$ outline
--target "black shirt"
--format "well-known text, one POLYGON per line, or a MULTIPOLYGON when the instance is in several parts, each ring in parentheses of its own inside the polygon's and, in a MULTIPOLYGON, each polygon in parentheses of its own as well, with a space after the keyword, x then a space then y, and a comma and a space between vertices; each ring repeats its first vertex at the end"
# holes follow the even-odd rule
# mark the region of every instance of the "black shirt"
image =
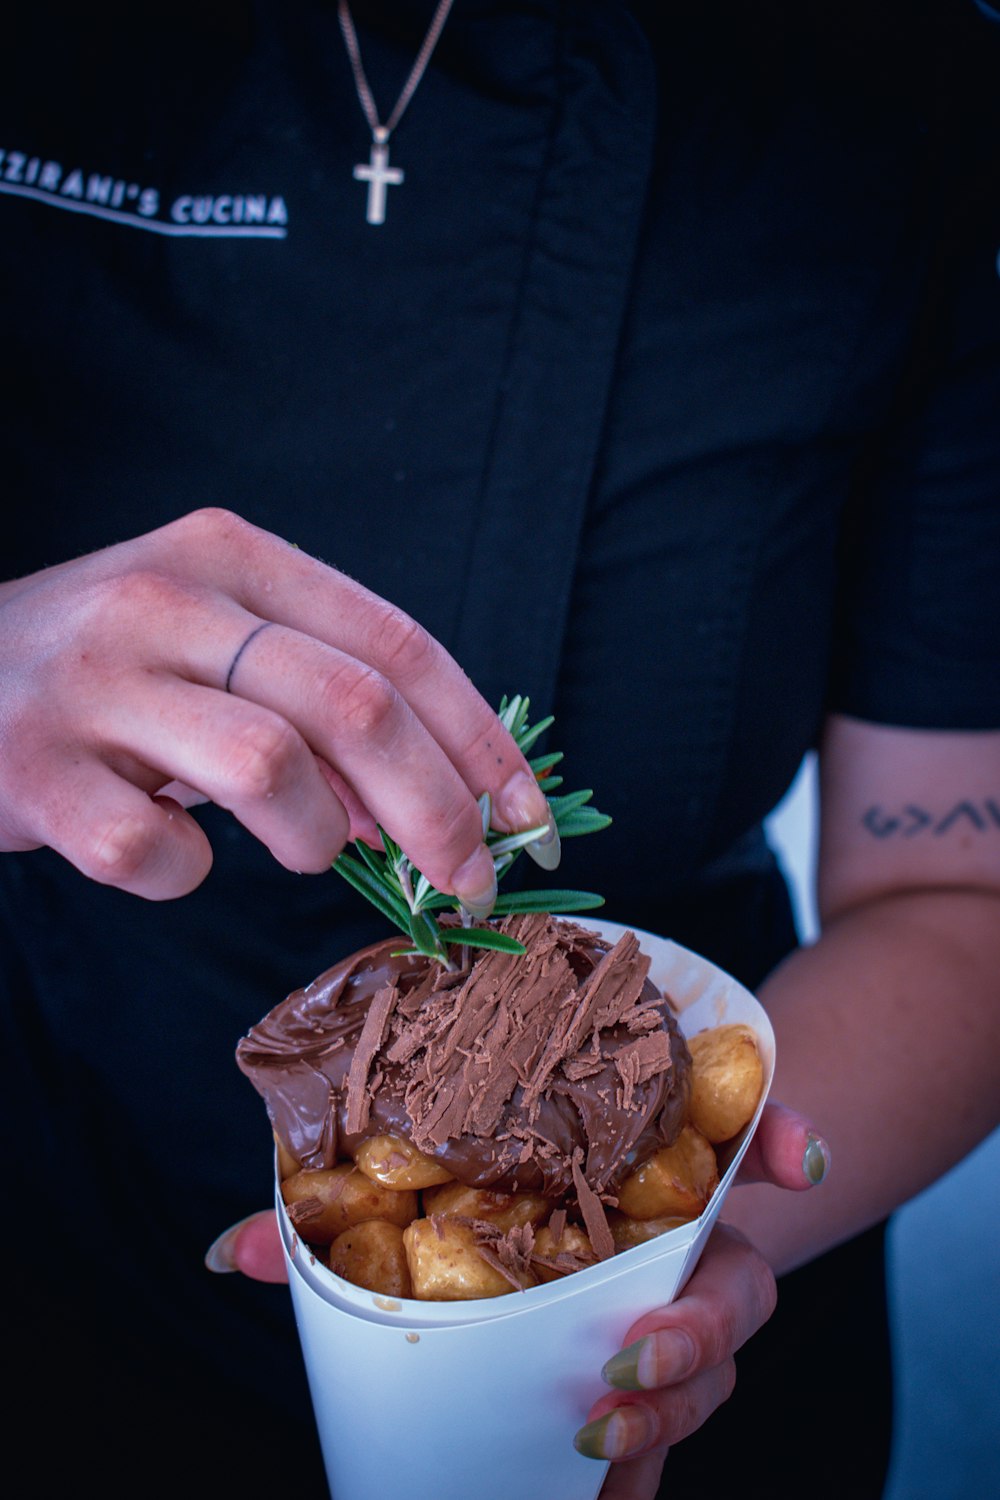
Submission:
MULTIPOLYGON (((555 718, 568 776, 615 819, 601 839, 568 845, 558 882, 602 890, 609 916, 680 937, 755 984, 794 940, 785 893, 759 829, 831 709, 894 725, 981 728, 999 724, 997 556, 1000 365, 1000 202, 994 165, 997 32, 970 6, 721 4, 459 0, 392 146, 406 182, 388 190, 386 223, 372 228, 354 168, 370 141, 331 4, 21 7, 0 58, 0 273, 7 291, 3 346, 18 380, 4 402, 7 577, 136 535, 202 504, 224 505, 300 544, 409 610, 451 650, 490 700, 520 690, 555 718)), ((128 1422, 185 1445, 201 1431, 241 1430, 258 1408, 302 1407, 293 1336, 274 1291, 203 1276, 200 1255, 221 1227, 270 1199, 267 1122, 231 1058, 236 1040, 275 1000, 383 928, 334 877, 294 878, 220 811, 205 810, 217 863, 203 888, 181 902, 153 905, 91 884, 47 851, 0 860, 8 1094, 20 1205, 56 1181, 57 1224, 40 1226, 45 1339, 79 1338, 130 1391, 128 1422)), ((430 0, 356 3, 364 62, 384 118, 406 76, 431 13, 430 0)))

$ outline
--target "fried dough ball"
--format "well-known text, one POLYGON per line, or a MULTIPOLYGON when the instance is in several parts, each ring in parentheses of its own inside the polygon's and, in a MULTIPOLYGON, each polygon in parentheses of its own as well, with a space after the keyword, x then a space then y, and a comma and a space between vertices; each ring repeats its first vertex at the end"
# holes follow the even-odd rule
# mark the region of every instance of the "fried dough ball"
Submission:
POLYGON ((316 1245, 328 1245, 342 1232, 365 1220, 379 1218, 403 1227, 416 1217, 419 1207, 416 1192, 388 1189, 372 1181, 350 1163, 342 1163, 332 1169, 302 1170, 294 1173, 281 1183, 281 1192, 294 1227, 307 1242, 316 1245))
POLYGON ((709 1029, 687 1039, 692 1061, 689 1115, 691 1123, 712 1143, 721 1143, 734 1137, 753 1116, 763 1087, 763 1069, 754 1032, 751 1027, 742 1023, 733 1023, 709 1029))
POLYGON ((283 1180, 299 1170, 300 1164, 285 1144, 279 1137, 276 1132, 272 1132, 277 1154, 277 1166, 279 1182, 283 1180))
POLYGON ((453 1181, 452 1175, 444 1166, 422 1152, 405 1138, 388 1135, 378 1135, 365 1140, 355 1152, 355 1165, 370 1179, 392 1190, 417 1190, 453 1181))
POLYGON ((712 1144, 690 1124, 685 1125, 673 1145, 662 1148, 627 1178, 618 1192, 618 1209, 629 1218, 644 1220, 675 1216, 685 1219, 695 1218, 704 1210, 719 1181, 717 1162, 712 1144))
POLYGON ((329 1252, 329 1266, 333 1272, 356 1285, 386 1296, 408 1298, 412 1296, 412 1286, 403 1238, 403 1228, 380 1218, 362 1221, 337 1236, 332 1243, 329 1252))
POLYGON ((587 1233, 577 1225, 566 1224, 558 1241, 549 1225, 544 1225, 536 1234, 532 1258, 532 1267, 539 1280, 543 1282, 554 1281, 586 1265, 596 1264, 597 1258, 587 1233), (542 1260, 556 1261, 561 1256, 568 1257, 565 1269, 543 1264, 542 1260))
POLYGON ((456 1181, 441 1187, 430 1189, 424 1193, 423 1201, 425 1214, 483 1220, 504 1231, 530 1224, 537 1226, 549 1217, 552 1210, 551 1202, 539 1194, 526 1192, 508 1193, 471 1187, 456 1181))
MULTIPOLYGON (((417 1219, 402 1232, 412 1283, 412 1295, 419 1300, 464 1300, 504 1295, 513 1289, 510 1280, 486 1261, 480 1254, 473 1226, 466 1221, 435 1214, 432 1218, 417 1219)), ((523 1273, 518 1279, 522 1287, 536 1285, 536 1279, 532 1273, 523 1273)))
POLYGON ((670 1215, 644 1220, 634 1219, 614 1210, 609 1210, 607 1216, 616 1253, 633 1248, 692 1221, 691 1219, 675 1215, 670 1215))

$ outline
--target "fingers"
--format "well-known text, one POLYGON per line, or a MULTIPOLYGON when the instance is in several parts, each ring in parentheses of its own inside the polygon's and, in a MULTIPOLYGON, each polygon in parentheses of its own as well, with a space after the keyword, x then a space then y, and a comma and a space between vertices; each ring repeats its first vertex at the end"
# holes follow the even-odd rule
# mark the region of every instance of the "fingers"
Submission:
MULTIPOLYGON (((732 1394, 736 1380, 735 1361, 731 1358, 712 1369, 699 1372, 668 1392, 658 1392, 643 1396, 611 1396, 602 1398, 591 1410, 589 1422, 575 1435, 575 1446, 584 1456, 608 1460, 613 1464, 624 1464, 631 1477, 631 1460, 641 1457, 653 1459, 661 1464, 670 1447, 698 1430, 732 1394)), ((632 1497, 626 1484, 620 1493, 632 1497)))
POLYGON ((349 834, 349 818, 305 743, 288 722, 259 708, 174 679, 142 675, 133 690, 108 703, 102 721, 100 746, 37 757, 21 775, 21 800, 33 808, 31 828, 36 841, 54 848, 90 878, 149 899, 168 899, 185 894, 199 885, 211 866, 211 847, 197 822, 173 799, 149 795, 174 775, 181 795, 190 801, 190 790, 230 810, 289 870, 324 871, 342 848, 349 834))
POLYGON ((774 1274, 762 1255, 733 1227, 719 1224, 711 1235, 700 1260, 682 1295, 672 1305, 644 1315, 633 1325, 625 1339, 628 1346, 654 1332, 664 1338, 654 1346, 656 1356, 649 1367, 653 1384, 671 1383, 694 1372, 711 1367, 735 1353, 773 1313, 777 1295, 774 1274), (684 1362, 690 1347, 689 1363, 684 1362))
POLYGON ((589 1412, 588 1422, 576 1436, 577 1448, 588 1456, 616 1461, 663 1450, 696 1430, 731 1393, 735 1382, 734 1354, 770 1316, 777 1300, 774 1276, 761 1255, 737 1231, 722 1225, 716 1227, 683 1294, 672 1304, 644 1315, 629 1329, 623 1349, 606 1364, 603 1375, 616 1392, 601 1398, 589 1412))
POLYGON ((353 841, 362 840, 377 849, 381 847, 379 834, 375 820, 340 773, 317 755, 316 760, 317 768, 344 808, 349 820, 349 838, 353 841))
POLYGON ((89 756, 72 760, 63 756, 52 762, 43 773, 46 782, 39 787, 32 825, 38 842, 54 848, 91 879, 154 900, 168 899, 191 892, 205 878, 212 864, 211 846, 201 828, 181 806, 169 799, 153 797, 121 777, 96 758, 89 756))
MULTIPOLYGON (((596 1403, 575 1441, 587 1456, 612 1460, 612 1468, 601 1492, 601 1500, 627 1500, 656 1493, 656 1478, 668 1447, 696 1430, 732 1392, 736 1374, 734 1354, 772 1314, 776 1300, 775 1277, 763 1257, 733 1227, 718 1224, 682 1296, 673 1304, 641 1317, 628 1332, 623 1349, 609 1360, 603 1371, 606 1382, 626 1396, 609 1394, 596 1403)), ((806 1190, 823 1180, 829 1165, 829 1150, 808 1119, 784 1105, 767 1104, 742 1164, 738 1181, 763 1181, 794 1190, 806 1190)))
POLYGON ((290 870, 316 873, 328 868, 344 846, 350 831, 349 817, 305 740, 287 717, 255 704, 162 673, 141 673, 129 693, 108 706, 102 721, 102 732, 113 745, 125 746, 139 763, 197 789, 205 798, 228 810, 290 870))
POLYGON ((395 838, 434 885, 466 896, 477 907, 491 907, 496 892, 492 861, 482 844, 482 820, 478 805, 463 776, 400 691, 386 677, 357 658, 281 626, 258 637, 239 664, 233 684, 241 696, 272 711, 279 721, 298 726, 313 751, 337 771, 372 817, 395 838))
POLYGON ((264 1210, 251 1215, 228 1228, 213 1242, 205 1256, 206 1267, 216 1273, 240 1272, 252 1279, 272 1283, 287 1282, 287 1270, 276 1217, 274 1210, 264 1210))
POLYGON ((669 1449, 663 1445, 637 1459, 612 1464, 599 1494, 599 1500, 655 1500, 659 1488, 663 1466, 669 1449))
POLYGON ((624 1337, 629 1359, 618 1356, 605 1368, 619 1389, 644 1389, 674 1383, 728 1360, 772 1316, 777 1300, 774 1273, 762 1255, 733 1227, 721 1223, 714 1231, 683 1294, 669 1306, 642 1315, 624 1337), (638 1351, 633 1346, 651 1335, 656 1335, 638 1351))
MULTIPOLYGON (((194 576, 213 588, 223 587, 258 619, 276 621, 369 667, 396 690, 457 771, 473 799, 485 791, 490 794, 497 828, 518 831, 547 821, 548 806, 514 740, 448 652, 403 611, 298 548, 223 511, 204 510, 153 534, 184 550, 194 576)), ((378 722, 385 712, 378 686, 360 681, 353 695, 347 682, 333 699, 345 698, 347 715, 363 724, 372 714, 378 722)), ((247 691, 241 663, 239 692, 247 691)))
MULTIPOLYGON (((0 721, 0 845, 17 849, 49 843, 95 878, 156 898, 183 893, 206 874, 211 859, 197 826, 176 804, 150 800, 168 786, 189 806, 204 798, 227 808, 290 869, 325 870, 351 835, 372 841, 380 822, 435 887, 456 894, 476 916, 492 911, 497 884, 476 798, 489 792, 497 827, 510 831, 551 823, 548 803, 509 733, 445 650, 402 612, 314 558, 225 512, 204 510, 127 544, 45 571, 5 598, 4 709, 0 721), (12 725, 8 755, 2 724, 12 725)), ((558 835, 533 850, 549 868, 558 860, 558 835)))
POLYGON ((738 1184, 765 1182, 794 1191, 804 1191, 816 1186, 824 1180, 831 1163, 829 1147, 806 1117, 780 1103, 768 1102, 744 1157, 736 1180, 738 1184))

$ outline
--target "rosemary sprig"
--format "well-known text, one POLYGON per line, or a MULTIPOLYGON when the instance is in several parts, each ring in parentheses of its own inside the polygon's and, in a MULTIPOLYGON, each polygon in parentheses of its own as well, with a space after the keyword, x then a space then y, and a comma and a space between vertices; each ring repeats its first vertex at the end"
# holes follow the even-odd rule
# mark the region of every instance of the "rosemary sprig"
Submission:
MULTIPOLYGON (((455 946, 524 953, 523 944, 491 927, 477 925, 456 897, 437 891, 380 826, 381 853, 360 842, 355 845, 356 854, 342 853, 332 867, 407 936, 413 947, 407 953, 421 954, 454 970, 448 949, 455 946), (433 914, 447 909, 458 913, 459 925, 441 927, 433 914)), ((549 797, 549 793, 562 785, 562 776, 550 774, 563 759, 561 752, 551 752, 527 761, 547 799, 561 839, 595 832, 607 826, 612 819, 590 806, 591 790, 549 797)), ((497 917, 529 912, 583 912, 603 905, 603 898, 593 893, 564 890, 532 890, 499 895, 493 915, 497 917)), ((479 799, 485 843, 492 853, 499 882, 527 846, 547 832, 545 824, 511 836, 492 830, 490 798, 485 792, 479 799)), ((527 753, 554 721, 551 715, 532 725, 528 723, 529 698, 518 695, 501 701, 498 715, 523 753, 527 753)))

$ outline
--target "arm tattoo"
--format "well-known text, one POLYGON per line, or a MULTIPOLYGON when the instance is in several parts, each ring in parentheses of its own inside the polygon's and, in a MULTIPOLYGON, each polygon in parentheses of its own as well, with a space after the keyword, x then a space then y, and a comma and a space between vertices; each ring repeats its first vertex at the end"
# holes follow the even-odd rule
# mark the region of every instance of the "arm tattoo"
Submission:
POLYGON ((1000 832, 1000 799, 986 798, 959 801, 944 811, 931 810, 915 804, 907 804, 897 810, 887 810, 878 804, 869 807, 862 818, 862 824, 871 835, 879 840, 925 836, 941 837, 957 826, 963 826, 981 834, 1000 832))

